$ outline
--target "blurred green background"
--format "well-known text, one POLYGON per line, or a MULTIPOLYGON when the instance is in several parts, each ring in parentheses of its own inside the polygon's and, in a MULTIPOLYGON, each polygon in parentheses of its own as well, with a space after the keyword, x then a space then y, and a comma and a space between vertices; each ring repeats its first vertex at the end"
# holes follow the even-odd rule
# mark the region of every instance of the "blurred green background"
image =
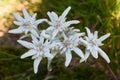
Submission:
MULTIPOLYGON (((0 0, 0 80, 120 80, 120 28, 120 0, 0 0), (19 39, 20 35, 16 35, 6 33, 10 29, 18 27, 14 25, 13 22, 15 19, 13 15, 14 12, 17 12, 22 15, 22 8, 26 8, 27 10, 30 14, 37 13, 37 18, 48 18, 47 14, 47 11, 54 11, 59 15, 63 14, 61 13, 69 6, 73 7, 67 16, 68 20, 76 19, 81 21, 81 23, 77 25, 74 26, 82 31, 85 31, 84 27, 88 27, 93 31, 98 30, 99 32, 99 36, 103 35, 107 33, 111 33, 111 35, 105 42, 104 40, 104 45, 105 46, 101 47, 107 54, 110 58, 111 62, 110 64, 107 64, 104 59, 99 56, 97 60, 91 57, 87 60, 89 61, 79 64, 79 60, 78 56, 74 55, 73 59, 69 67, 67 68, 64 67, 64 59, 60 58, 55 58, 52 63, 53 71, 49 72, 48 72, 46 67, 47 61, 46 59, 42 60, 41 64, 39 66, 39 72, 36 74, 34 74, 33 69, 33 62, 30 57, 23 60, 20 59, 21 54, 28 50, 18 44, 16 40, 19 39)), ((41 24, 41 26, 39 26, 44 28, 46 24, 41 24)))

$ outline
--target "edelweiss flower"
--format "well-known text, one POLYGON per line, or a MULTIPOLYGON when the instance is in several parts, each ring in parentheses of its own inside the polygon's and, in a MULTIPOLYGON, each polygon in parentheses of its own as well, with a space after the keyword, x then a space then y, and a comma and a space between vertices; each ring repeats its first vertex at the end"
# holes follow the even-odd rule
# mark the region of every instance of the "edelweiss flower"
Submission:
POLYGON ((29 49, 31 49, 20 57, 22 58, 22 59, 27 57, 32 56, 32 59, 34 59, 34 73, 37 73, 39 64, 42 59, 43 58, 47 58, 48 60, 48 68, 50 71, 50 65, 52 58, 53 60, 54 55, 50 53, 50 47, 51 45, 48 41, 47 39, 45 42, 43 37, 40 37, 40 39, 38 39, 34 36, 32 34, 32 43, 25 41, 22 40, 18 40, 19 43, 25 47, 29 49))
POLYGON ((38 14, 33 14, 31 17, 26 10, 26 9, 21 10, 23 11, 24 17, 23 19, 19 14, 15 13, 14 14, 14 15, 17 20, 18 21, 14 21, 14 25, 15 24, 20 27, 16 28, 18 29, 9 30, 9 33, 15 33, 13 34, 19 33, 23 33, 24 31, 26 36, 28 33, 29 32, 30 32, 36 36, 38 36, 37 31, 36 32, 38 24, 43 22, 44 21, 48 21, 46 19, 42 19, 36 20, 36 15, 38 14))
POLYGON ((79 44, 79 39, 80 41, 79 37, 74 35, 75 36, 66 37, 66 36, 63 32, 64 40, 64 41, 59 44, 61 46, 59 47, 62 51, 61 50, 62 55, 64 52, 66 57, 65 65, 66 67, 70 64, 72 57, 71 51, 73 51, 79 56, 83 59, 84 59, 84 56, 82 51, 80 51, 82 50, 77 47, 79 44))
MULTIPOLYGON (((109 58, 103 50, 98 47, 103 45, 102 42, 103 41, 110 36, 110 33, 108 33, 105 35, 99 38, 98 37, 98 31, 95 31, 94 34, 90 32, 90 30, 86 27, 87 32, 88 36, 87 38, 86 36, 84 41, 81 37, 80 41, 81 39, 81 43, 82 41, 83 43, 86 47, 86 49, 85 53, 86 51, 85 56, 85 60, 88 58, 90 54, 91 52, 91 54, 94 58, 98 58, 98 52, 107 62, 108 64, 110 61, 110 59, 109 58)), ((82 59, 79 61, 81 62, 85 61, 82 59)))
POLYGON ((58 15, 54 12, 49 12, 47 13, 51 21, 50 23, 48 20, 48 24, 51 26, 47 29, 47 31, 51 30, 52 32, 52 40, 58 33, 58 32, 62 31, 66 28, 72 24, 77 24, 80 22, 78 20, 74 20, 68 21, 66 23, 66 16, 70 10, 71 8, 72 7, 68 7, 62 14, 59 18, 58 15))

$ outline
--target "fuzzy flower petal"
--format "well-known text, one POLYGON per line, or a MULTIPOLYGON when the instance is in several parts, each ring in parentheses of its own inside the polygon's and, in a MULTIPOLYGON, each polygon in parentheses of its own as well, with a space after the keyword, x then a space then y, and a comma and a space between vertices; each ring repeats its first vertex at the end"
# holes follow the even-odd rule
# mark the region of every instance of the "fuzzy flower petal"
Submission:
POLYGON ((66 58, 65 65, 66 67, 70 64, 72 57, 71 51, 69 50, 67 50, 66 54, 65 52, 66 58))
POLYGON ((30 56, 35 55, 37 52, 34 50, 32 49, 22 55, 21 58, 22 59, 23 59, 30 56))
POLYGON ((26 41, 20 40, 18 40, 16 41, 25 47, 28 48, 34 48, 34 45, 31 43, 26 41))
POLYGON ((35 59, 34 62, 34 73, 37 73, 38 72, 38 68, 39 64, 42 59, 42 57, 39 57, 35 59))
POLYGON ((110 59, 109 58, 106 54, 102 49, 98 48, 98 51, 103 58, 108 62, 106 63, 110 63, 110 59))

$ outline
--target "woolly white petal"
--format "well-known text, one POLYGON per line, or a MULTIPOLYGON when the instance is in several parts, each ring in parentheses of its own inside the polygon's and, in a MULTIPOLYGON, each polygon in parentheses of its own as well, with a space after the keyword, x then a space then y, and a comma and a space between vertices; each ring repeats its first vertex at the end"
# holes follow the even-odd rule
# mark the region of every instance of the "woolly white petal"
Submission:
POLYGON ((28 13, 25 8, 21 11, 23 11, 24 17, 25 19, 29 19, 30 17, 28 13))
POLYGON ((29 29, 25 29, 25 35, 28 35, 29 29))
POLYGON ((37 25, 45 21, 47 22, 47 19, 41 19, 37 20, 33 23, 36 25, 37 25))
POLYGON ((37 73, 38 71, 39 64, 42 59, 42 57, 37 57, 34 61, 34 73, 37 73))
POLYGON ((58 20, 58 16, 55 12, 51 12, 52 17, 55 21, 58 20))
POLYGON ((70 63, 72 58, 72 55, 70 50, 66 50, 68 51, 65 53, 66 58, 65 65, 66 67, 69 66, 70 63))
POLYGON ((88 38, 91 39, 93 38, 93 33, 90 32, 89 28, 85 27, 85 28, 87 32, 88 38))
POLYGON ((19 26, 24 24, 23 23, 23 22, 14 21, 13 23, 19 26))
POLYGON ((97 50, 93 49, 95 48, 90 48, 92 49, 91 52, 92 56, 97 59, 98 58, 98 54, 97 50))
POLYGON ((98 51, 101 56, 108 62, 106 63, 110 63, 110 59, 109 58, 103 50, 98 47, 98 51))
POLYGON ((18 40, 16 41, 25 47, 28 48, 34 48, 34 45, 31 43, 26 41, 20 40, 18 40))
POLYGON ((47 28, 46 31, 50 31, 55 29, 53 28, 55 27, 51 26, 47 28))
POLYGON ((83 32, 78 34, 80 35, 78 36, 84 36, 86 34, 83 32))
POLYGON ((50 39, 50 35, 45 33, 47 32, 44 30, 42 30, 41 35, 42 36, 46 38, 46 39, 50 39))
POLYGON ((18 13, 14 13, 15 18, 19 21, 23 21, 23 19, 18 13))
POLYGON ((63 48, 61 52, 61 54, 65 52, 66 52, 67 49, 65 48, 63 48))
POLYGON ((98 37, 98 31, 95 31, 94 34, 94 39, 95 41, 98 37))
POLYGON ((8 33, 19 34, 19 33, 23 33, 25 29, 22 27, 20 27, 16 29, 9 30, 8 33))
POLYGON ((52 23, 53 21, 54 23, 54 20, 50 12, 47 12, 47 14, 49 17, 52 23))
POLYGON ((40 52, 37 52, 34 56, 33 54, 32 59, 35 59, 40 56, 41 58, 43 53, 39 51, 40 52))
POLYGON ((49 58, 47 59, 52 59, 54 56, 48 52, 44 53, 45 57, 49 58))
POLYGON ((34 44, 34 45, 38 45, 38 41, 37 37, 32 34, 31 33, 32 41, 34 44))
POLYGON ((104 35, 97 40, 103 41, 110 36, 110 33, 108 33, 104 35))
POLYGON ((68 21, 64 23, 61 27, 64 27, 62 28, 67 27, 73 24, 77 24, 81 22, 77 20, 70 20, 72 21, 68 21))
POLYGON ((44 41, 44 37, 42 36, 40 36, 40 41, 43 45, 44 42, 45 45, 44 41))
POLYGON ((67 40, 68 39, 64 32, 62 32, 62 34, 64 38, 64 40, 67 40))
POLYGON ((58 33, 58 30, 54 30, 52 34, 52 41, 58 33))
POLYGON ((31 29, 30 31, 34 36, 39 37, 39 36, 36 30, 35 29, 31 29))
POLYGON ((30 50, 21 56, 21 59, 24 59, 25 58, 36 54, 36 51, 32 49, 30 50))
POLYGON ((30 36, 30 34, 26 34, 28 35, 24 35, 19 38, 19 39, 23 39, 30 36))
POLYGON ((88 46, 88 42, 85 40, 81 38, 80 37, 80 42, 82 42, 82 44, 86 46, 87 44, 88 46))
POLYGON ((75 47, 73 47, 73 51, 79 56, 82 58, 84 58, 84 54, 83 53, 79 48, 75 47))
POLYGON ((38 13, 36 13, 32 15, 32 19, 34 19, 35 21, 37 14, 38 13))
POLYGON ((35 42, 39 42, 38 41, 37 37, 32 34, 31 35, 32 40, 34 40, 35 42))
POLYGON ((82 63, 82 62, 87 60, 90 54, 90 51, 86 49, 85 52, 85 56, 84 54, 85 58, 81 58, 80 63, 82 63))
POLYGON ((62 20, 65 18, 69 11, 70 11, 71 7, 68 7, 62 14, 59 19, 62 20))
POLYGON ((75 37, 73 38, 77 38, 82 36, 85 35, 80 33, 76 33, 72 35, 75 37))
POLYGON ((89 57, 90 53, 90 51, 89 50, 85 50, 85 56, 84 54, 85 58, 86 59, 89 57))

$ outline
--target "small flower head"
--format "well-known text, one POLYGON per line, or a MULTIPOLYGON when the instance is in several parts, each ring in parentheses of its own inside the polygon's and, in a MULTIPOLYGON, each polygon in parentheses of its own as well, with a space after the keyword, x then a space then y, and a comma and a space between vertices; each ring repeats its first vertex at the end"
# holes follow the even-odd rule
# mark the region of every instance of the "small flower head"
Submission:
POLYGON ((14 15, 17 20, 18 21, 14 21, 14 25, 15 24, 20 27, 16 28, 18 29, 9 30, 9 33, 15 33, 13 34, 22 33, 24 32, 26 36, 28 33, 29 32, 30 32, 36 36, 38 36, 37 32, 37 28, 38 24, 39 24, 44 21, 48 21, 46 19, 42 19, 36 20, 36 16, 37 14, 36 13, 31 16, 30 16, 26 10, 26 9, 21 10, 23 11, 24 18, 19 15, 20 14, 14 13, 14 15))
POLYGON ((34 59, 34 72, 37 73, 39 64, 43 57, 44 58, 48 58, 48 63, 49 61, 48 65, 48 69, 49 69, 50 63, 54 56, 54 55, 50 53, 50 45, 51 45, 48 41, 47 39, 45 42, 43 37, 40 37, 39 39, 32 35, 32 43, 26 41, 20 40, 18 40, 19 43, 25 47, 29 49, 31 49, 20 57, 22 58, 22 59, 27 57, 32 56, 32 59, 34 59))
POLYGON ((58 15, 54 12, 49 12, 47 13, 51 21, 48 21, 48 23, 50 26, 47 30, 47 31, 51 30, 53 32, 52 35, 52 40, 61 30, 61 32, 66 28, 72 24, 77 24, 80 22, 77 20, 66 21, 66 16, 70 10, 71 8, 72 7, 68 7, 62 14, 59 18, 58 15))
MULTIPOLYGON (((96 31, 93 33, 91 33, 89 29, 86 27, 88 37, 87 35, 85 38, 85 40, 81 39, 83 38, 79 39, 82 41, 80 42, 84 42, 83 43, 86 47, 86 52, 85 56, 86 60, 89 56, 90 54, 91 53, 94 58, 98 58, 98 52, 109 64, 110 61, 108 57, 105 52, 101 49, 98 47, 103 45, 102 42, 104 40, 110 36, 110 33, 108 33, 105 35, 99 38, 98 37, 98 31, 96 31)), ((83 61, 82 59, 81 62, 83 61)))
POLYGON ((84 56, 82 51, 80 51, 82 50, 77 47, 79 44, 79 37, 74 35, 74 36, 67 37, 63 32, 64 41, 63 39, 63 43, 62 41, 59 45, 61 50, 61 54, 65 54, 66 59, 65 64, 66 67, 69 66, 70 63, 72 58, 72 54, 71 51, 73 51, 79 56, 83 59, 84 59, 84 56))

